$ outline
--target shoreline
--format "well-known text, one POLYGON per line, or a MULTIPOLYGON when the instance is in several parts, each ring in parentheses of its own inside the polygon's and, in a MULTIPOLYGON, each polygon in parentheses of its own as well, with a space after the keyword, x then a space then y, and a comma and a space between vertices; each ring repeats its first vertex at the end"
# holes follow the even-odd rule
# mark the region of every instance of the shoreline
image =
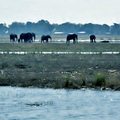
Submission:
POLYGON ((73 90, 83 90, 81 91, 87 90, 91 90, 104 91, 120 91, 120 85, 113 87, 115 88, 106 87, 108 86, 104 87, 93 87, 83 86, 76 88, 61 88, 47 87, 43 87, 29 86, 20 86, 16 85, 12 86, 6 85, 2 84, 4 85, 0 85, 0 87, 16 87, 20 88, 18 87, 23 88, 36 88, 40 89, 38 88, 43 89, 60 89, 73 90))

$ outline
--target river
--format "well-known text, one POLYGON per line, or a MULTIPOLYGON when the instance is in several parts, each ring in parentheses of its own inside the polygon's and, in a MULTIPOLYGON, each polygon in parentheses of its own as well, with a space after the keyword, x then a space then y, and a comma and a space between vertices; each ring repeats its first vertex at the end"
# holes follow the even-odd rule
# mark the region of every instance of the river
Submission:
POLYGON ((120 107, 120 92, 118 91, 106 91, 86 90, 75 90, 55 89, 50 89, 30 88, 9 87, 0 87, 0 120, 120 120, 120 113, 119 115, 120 107))
MULTIPOLYGON (((63 37, 62 39, 62 35, 59 39, 59 37, 54 37, 56 38, 53 37, 52 41, 49 41, 49 43, 60 43, 58 44, 62 43, 65 43, 66 45, 66 37, 63 37)), ((11 40, 9 38, 5 39, 7 38, 0 38, 0 43, 14 43, 9 41, 11 40)), ((82 39, 78 39, 78 43, 90 43, 90 40, 88 39, 84 39, 86 40, 82 39)), ((108 43, 120 43, 120 42, 119 38, 117 41, 116 39, 108 40, 110 39, 106 40, 110 42, 108 43)), ((33 42, 36 43, 41 43, 41 38, 37 39, 33 42)), ((99 43, 105 40, 106 39, 99 40, 101 39, 97 39, 96 42, 99 43)), ((73 43, 73 40, 71 40, 70 43, 73 43)), ((14 42, 17 43, 18 43, 18 41, 14 42)))

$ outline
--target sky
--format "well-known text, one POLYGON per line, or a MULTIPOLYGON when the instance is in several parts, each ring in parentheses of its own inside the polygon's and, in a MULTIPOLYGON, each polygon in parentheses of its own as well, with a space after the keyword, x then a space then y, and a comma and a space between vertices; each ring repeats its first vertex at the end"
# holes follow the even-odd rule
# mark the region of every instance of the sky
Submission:
POLYGON ((68 22, 79 24, 79 23, 83 24, 87 23, 100 24, 106 24, 111 25, 114 23, 120 23, 120 0, 0 0, 0 23, 5 23, 8 25, 13 23, 11 22, 21 22, 25 23, 29 21, 32 22, 38 22, 38 21, 43 19, 48 21, 52 24, 55 23, 59 24, 63 23, 68 22))

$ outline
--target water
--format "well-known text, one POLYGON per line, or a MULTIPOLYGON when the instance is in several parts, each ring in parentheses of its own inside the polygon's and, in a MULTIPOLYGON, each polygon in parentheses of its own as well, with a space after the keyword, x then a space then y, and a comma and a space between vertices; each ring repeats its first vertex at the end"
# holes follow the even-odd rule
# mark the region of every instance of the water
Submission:
POLYGON ((120 118, 120 113, 119 115, 120 107, 120 94, 117 90, 116 92, 112 91, 105 91, 85 90, 73 90, 57 89, 59 90, 51 89, 47 89, 31 88, 27 88, 7 87, 0 87, 0 120, 57 120, 97 120, 119 120, 120 118))
MULTIPOLYGON (((66 45, 66 38, 59 38, 61 39, 57 38, 55 39, 51 39, 53 40, 48 42, 51 43, 60 43, 58 44, 62 43, 65 43, 66 45)), ((78 39, 78 43, 90 43, 90 39, 82 40, 84 39, 78 39)), ((10 42, 10 40, 8 39, 0 39, 0 43, 12 43, 14 42, 10 42)), ((111 43, 118 43, 119 45, 120 41, 120 40, 108 40, 110 44, 111 43)), ((41 43, 41 40, 39 39, 37 39, 33 42, 37 43, 41 43)), ((99 43, 104 40, 99 40, 99 39, 95 41, 98 43, 99 43)), ((73 40, 71 40, 70 43, 73 43, 73 40)), ((17 41, 15 43, 19 43, 17 41)))
POLYGON ((33 54, 65 54, 63 55, 67 54, 65 55, 70 54, 82 54, 80 55, 87 54, 85 55, 94 54, 105 54, 103 55, 107 54, 111 55, 114 54, 115 55, 120 54, 120 52, 36 52, 38 51, 34 52, 23 52, 25 51, 17 52, 11 52, 3 51, 5 52, 1 51, 0 50, 0 54, 7 54, 11 55, 9 54, 20 55, 33 54))

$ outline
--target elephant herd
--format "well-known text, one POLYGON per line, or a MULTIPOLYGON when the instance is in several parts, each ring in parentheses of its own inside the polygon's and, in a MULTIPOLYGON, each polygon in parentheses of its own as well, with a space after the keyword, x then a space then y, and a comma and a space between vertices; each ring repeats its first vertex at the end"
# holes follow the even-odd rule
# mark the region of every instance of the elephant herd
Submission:
POLYGON ((19 43, 22 42, 26 42, 24 43, 28 42, 32 42, 35 41, 36 36, 35 35, 34 33, 21 33, 19 39, 18 38, 16 34, 10 34, 10 42, 14 41, 12 42, 18 41, 19 43))
MULTIPOLYGON (((10 34, 10 42, 13 42, 18 41, 18 43, 22 42, 27 43, 27 42, 31 43, 31 42, 35 41, 36 38, 35 33, 31 33, 30 32, 26 33, 21 33, 19 38, 18 40, 18 36, 15 34, 10 34)), ((48 40, 49 39, 53 40, 52 39, 50 35, 45 35, 47 36, 43 35, 41 38, 41 43, 45 41, 46 41, 47 44, 48 40)))
MULTIPOLYGON (((78 38, 77 34, 68 34, 66 39, 66 43, 69 43, 71 39, 72 40, 73 40, 74 45, 77 41, 78 43, 78 38)), ((94 35, 90 35, 90 42, 93 43, 93 42, 96 43, 96 42, 95 39, 96 41, 96 36, 94 35)))
MULTIPOLYGON (((11 42, 14 41, 12 42, 18 41, 18 43, 22 42, 27 43, 27 42, 31 43, 35 41, 36 38, 35 33, 31 33, 30 32, 26 33, 21 33, 19 39, 16 34, 10 34, 10 42, 11 42)), ((68 34, 66 38, 66 43, 69 44, 71 39, 72 41, 73 39, 73 42, 74 44, 78 42, 78 35, 76 34, 68 34)), ((47 44, 49 39, 52 41, 52 37, 49 35, 44 35, 42 36, 41 37, 41 42, 42 44, 45 40, 46 42, 47 44)), ((96 42, 95 39, 96 41, 96 36, 94 35, 90 35, 90 43, 95 43, 96 42)))

